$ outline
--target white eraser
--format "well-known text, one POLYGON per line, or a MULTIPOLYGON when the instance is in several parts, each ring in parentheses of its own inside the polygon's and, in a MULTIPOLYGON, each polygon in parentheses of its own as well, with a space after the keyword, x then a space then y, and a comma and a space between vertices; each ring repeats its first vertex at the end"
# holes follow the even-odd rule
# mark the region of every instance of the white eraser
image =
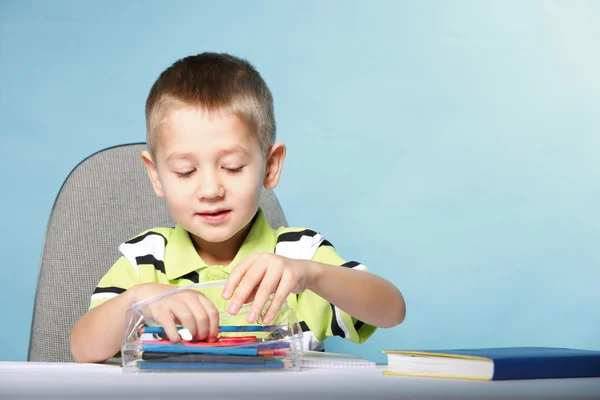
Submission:
POLYGON ((182 339, 188 341, 192 340, 192 336, 189 330, 183 328, 179 330, 178 331, 178 332, 182 339))

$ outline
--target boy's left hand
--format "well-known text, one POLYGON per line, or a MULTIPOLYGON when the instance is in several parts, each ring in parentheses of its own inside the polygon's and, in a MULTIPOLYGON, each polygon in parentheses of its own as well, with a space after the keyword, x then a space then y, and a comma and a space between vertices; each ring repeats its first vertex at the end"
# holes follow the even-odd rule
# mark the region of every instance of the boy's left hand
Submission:
POLYGON ((261 320, 266 324, 272 321, 290 293, 300 294, 305 291, 312 276, 313 267, 311 261, 291 259, 270 253, 258 253, 250 256, 234 267, 226 282, 222 293, 223 299, 229 299, 235 293, 230 303, 228 310, 231 315, 237 314, 243 304, 247 303, 254 293, 254 298, 251 310, 246 318, 249 323, 254 323, 257 319, 268 300, 270 295, 274 294, 271 304, 261 320))

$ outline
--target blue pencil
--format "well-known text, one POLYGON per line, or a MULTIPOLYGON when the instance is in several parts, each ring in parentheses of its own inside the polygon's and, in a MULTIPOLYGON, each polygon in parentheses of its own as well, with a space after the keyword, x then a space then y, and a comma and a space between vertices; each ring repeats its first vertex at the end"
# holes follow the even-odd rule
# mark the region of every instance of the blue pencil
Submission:
POLYGON ((285 363, 278 361, 271 361, 264 364, 242 364, 220 363, 213 363, 191 362, 187 363, 171 362, 140 362, 138 366, 140 370, 220 370, 253 369, 280 369, 285 368, 285 363))
POLYGON ((144 343, 142 346, 142 351, 172 353, 184 354, 187 353, 210 354, 224 354, 239 355, 258 356, 258 348, 219 346, 187 346, 179 343, 169 344, 160 344, 144 343))
MULTIPOLYGON (((279 328, 281 328, 277 326, 220 326, 219 329, 220 332, 269 332, 279 328)), ((153 326, 144 328, 144 333, 155 333, 160 334, 165 333, 162 327, 153 326)), ((182 329, 182 327, 178 326, 177 329, 182 329)))

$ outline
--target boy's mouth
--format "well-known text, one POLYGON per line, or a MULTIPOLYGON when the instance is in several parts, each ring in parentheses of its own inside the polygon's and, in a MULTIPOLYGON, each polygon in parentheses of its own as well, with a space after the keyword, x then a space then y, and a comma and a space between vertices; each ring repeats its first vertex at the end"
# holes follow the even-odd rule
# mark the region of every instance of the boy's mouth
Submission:
POLYGON ((224 221, 228 216, 231 212, 231 210, 225 209, 221 209, 217 210, 213 210, 204 212, 197 213, 197 215, 201 217, 205 222, 214 223, 219 223, 224 221))
POLYGON ((199 215, 204 216, 214 216, 219 215, 230 212, 230 210, 222 209, 219 210, 209 211, 198 213, 199 215))

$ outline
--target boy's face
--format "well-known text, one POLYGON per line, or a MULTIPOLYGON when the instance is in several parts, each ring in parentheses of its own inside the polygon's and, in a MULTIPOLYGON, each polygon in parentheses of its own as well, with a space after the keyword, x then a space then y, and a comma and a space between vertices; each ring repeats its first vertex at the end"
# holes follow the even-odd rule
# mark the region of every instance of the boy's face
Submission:
POLYGON ((169 112, 163 124, 154 159, 146 151, 142 155, 157 195, 166 199, 173 218, 191 234, 196 244, 208 243, 220 243, 231 239, 250 223, 258 208, 260 195, 263 186, 270 189, 274 188, 278 181, 286 148, 280 142, 274 145, 267 156, 263 154, 256 139, 241 118, 223 113, 210 114, 197 107, 187 107, 169 112))

